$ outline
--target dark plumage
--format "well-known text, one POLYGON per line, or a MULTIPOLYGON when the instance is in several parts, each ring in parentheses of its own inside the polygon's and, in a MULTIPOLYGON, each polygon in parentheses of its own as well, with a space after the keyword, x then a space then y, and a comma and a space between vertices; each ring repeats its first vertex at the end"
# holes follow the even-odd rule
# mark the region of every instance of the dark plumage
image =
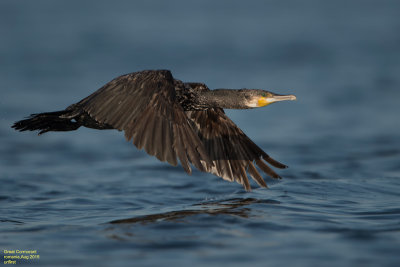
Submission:
POLYGON ((187 173, 191 173, 191 164, 201 171, 212 173, 229 181, 235 181, 243 185, 247 191, 251 189, 248 178, 247 173, 262 187, 267 187, 256 166, 271 177, 280 178, 266 163, 278 168, 286 168, 286 166, 276 161, 269 156, 243 133, 225 114, 223 108, 233 108, 238 109, 253 108, 267 105, 273 102, 284 100, 294 100, 295 96, 280 96, 267 91, 256 89, 247 89, 233 90, 223 89, 209 90, 207 86, 201 83, 185 83, 174 79, 169 70, 149 70, 123 75, 111 81, 95 92, 77 103, 72 105, 61 111, 36 114, 32 114, 29 118, 16 122, 12 127, 19 131, 34 130, 40 131, 39 135, 49 131, 70 131, 75 130, 82 126, 97 129, 116 129, 124 132, 127 140, 132 141, 135 146, 140 149, 144 148, 147 153, 176 166, 179 160, 187 173))

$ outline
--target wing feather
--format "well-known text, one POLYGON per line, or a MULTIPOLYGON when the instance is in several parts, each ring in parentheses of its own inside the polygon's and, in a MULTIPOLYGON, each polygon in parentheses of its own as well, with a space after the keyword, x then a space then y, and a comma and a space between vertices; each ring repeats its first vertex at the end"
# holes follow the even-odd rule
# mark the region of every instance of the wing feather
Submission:
POLYGON ((125 133, 125 138, 129 141, 133 138, 133 144, 138 148, 143 149, 149 154, 155 156, 161 161, 165 161, 176 166, 178 158, 186 172, 191 173, 190 163, 202 171, 209 171, 213 165, 200 139, 194 130, 182 107, 176 101, 174 81, 171 73, 165 69, 157 71, 142 71, 121 76, 111 81, 88 97, 76 104, 98 122, 107 124, 125 133))
POLYGON ((260 174, 257 170, 253 163, 254 162, 250 162, 248 167, 248 171, 252 178, 262 187, 267 187, 266 183, 265 182, 260 174))
POLYGON ((172 134, 171 123, 164 120, 163 119, 163 123, 165 126, 164 130, 165 146, 163 157, 165 159, 171 164, 174 166, 175 166, 179 163, 177 163, 176 154, 174 149, 170 149, 168 148, 173 147, 173 138, 172 134))
MULTIPOLYGON (((186 151, 185 151, 183 143, 181 138, 175 138, 174 140, 174 144, 175 150, 180 161, 182 166, 187 173, 190 174, 192 173, 191 166, 190 168, 189 162, 186 151)), ((173 125, 173 131, 175 134, 180 136, 179 128, 175 125, 173 125)))
POLYGON ((238 127, 227 117, 222 109, 218 108, 207 109, 209 110, 195 111, 187 111, 186 114, 191 119, 193 127, 197 132, 214 165, 210 172, 229 181, 235 181, 243 185, 246 190, 251 190, 247 172, 261 187, 268 187, 259 172, 255 167, 254 163, 265 173, 274 178, 280 178, 263 160, 263 159, 275 167, 282 168, 287 167, 271 158, 248 137, 244 134, 242 130, 238 127))
POLYGON ((277 174, 265 163, 260 159, 258 159, 255 161, 258 167, 266 173, 273 178, 282 178, 277 174))

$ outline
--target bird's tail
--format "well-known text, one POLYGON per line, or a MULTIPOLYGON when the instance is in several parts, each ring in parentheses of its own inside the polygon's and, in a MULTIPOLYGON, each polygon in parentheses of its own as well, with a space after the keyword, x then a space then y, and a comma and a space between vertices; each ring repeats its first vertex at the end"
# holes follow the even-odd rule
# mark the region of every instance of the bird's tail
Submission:
POLYGON ((15 122, 12 126, 15 130, 22 131, 34 131, 36 130, 41 131, 37 134, 40 135, 49 131, 72 131, 78 129, 81 125, 77 122, 73 120, 73 116, 70 116, 71 111, 63 110, 64 111, 49 112, 36 114, 32 114, 26 119, 15 122))

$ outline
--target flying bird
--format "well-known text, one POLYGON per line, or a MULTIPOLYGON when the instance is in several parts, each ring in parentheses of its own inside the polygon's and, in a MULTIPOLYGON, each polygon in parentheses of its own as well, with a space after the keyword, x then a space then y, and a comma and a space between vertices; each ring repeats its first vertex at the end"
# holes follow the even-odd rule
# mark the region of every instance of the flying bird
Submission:
POLYGON ((192 171, 191 165, 195 166, 198 170, 211 173, 228 181, 235 181, 244 186, 247 191, 251 190, 248 175, 256 181, 259 186, 263 187, 267 186, 261 175, 259 169, 273 178, 282 178, 266 164, 279 168, 286 168, 287 166, 273 159, 259 147, 225 114, 224 109, 246 109, 262 107, 278 101, 297 99, 294 95, 280 95, 260 89, 220 89, 210 90, 205 84, 192 82, 185 83, 174 78, 169 70, 146 70, 120 76, 114 79, 87 97, 61 111, 32 114, 28 118, 14 123, 11 128, 21 131, 39 131, 39 135, 51 131, 73 131, 82 126, 99 130, 110 129, 116 129, 124 132, 127 141, 132 141, 135 146, 160 160, 176 166, 179 160, 183 168, 190 175, 192 171))

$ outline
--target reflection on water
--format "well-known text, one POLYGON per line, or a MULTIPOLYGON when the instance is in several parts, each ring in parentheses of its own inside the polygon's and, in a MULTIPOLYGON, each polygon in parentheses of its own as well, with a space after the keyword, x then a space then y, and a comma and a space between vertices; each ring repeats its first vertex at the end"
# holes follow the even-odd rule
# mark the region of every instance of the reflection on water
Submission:
POLYGON ((136 217, 125 219, 115 220, 108 223, 115 224, 124 224, 147 223, 152 223, 163 220, 170 221, 178 221, 186 217, 201 214, 216 215, 220 214, 231 215, 247 218, 249 217, 250 209, 244 207, 250 204, 256 203, 260 203, 279 204, 279 201, 267 200, 260 200, 252 198, 246 198, 244 199, 236 198, 234 199, 219 201, 205 202, 198 204, 192 205, 197 209, 190 209, 178 211, 174 211, 158 214, 154 214, 136 217))

